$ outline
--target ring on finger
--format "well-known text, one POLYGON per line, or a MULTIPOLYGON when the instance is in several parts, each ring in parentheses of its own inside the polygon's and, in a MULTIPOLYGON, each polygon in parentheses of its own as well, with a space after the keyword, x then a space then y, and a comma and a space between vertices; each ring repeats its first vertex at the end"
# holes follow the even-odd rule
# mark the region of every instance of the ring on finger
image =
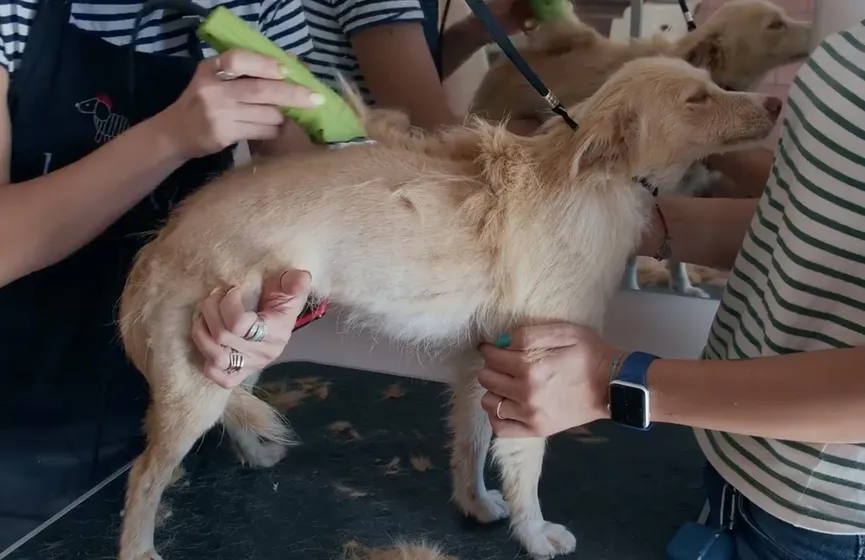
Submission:
POLYGON ((217 78, 223 81, 227 81, 235 79, 237 76, 233 73, 222 68, 222 62, 220 56, 215 57, 216 73, 217 78))
POLYGON ((237 372, 244 368, 246 358, 243 354, 232 348, 231 347, 229 354, 229 366, 225 369, 226 373, 233 374, 237 372))
POLYGON ((502 415, 501 412, 501 408, 506 399, 502 398, 498 403, 496 407, 496 417, 500 420, 507 420, 507 418, 502 415))
POLYGON ((267 334, 268 330, 267 324, 266 324, 259 314, 257 320, 256 320, 243 337, 246 340, 254 342, 260 342, 264 340, 267 334))

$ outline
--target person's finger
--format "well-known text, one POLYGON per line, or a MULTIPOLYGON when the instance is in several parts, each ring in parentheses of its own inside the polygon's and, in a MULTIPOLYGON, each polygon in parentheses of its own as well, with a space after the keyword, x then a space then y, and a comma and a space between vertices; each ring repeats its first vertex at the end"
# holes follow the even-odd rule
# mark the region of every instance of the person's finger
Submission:
POLYGON ((310 291, 311 275, 306 271, 293 269, 285 271, 276 277, 270 277, 265 281, 261 294, 259 306, 260 315, 269 323, 274 320, 279 324, 289 324, 293 326, 303 309, 310 291))
POLYGON ((525 356, 522 352, 509 349, 501 349, 489 344, 482 344, 477 348, 484 360, 484 364, 485 368, 493 370, 500 374, 514 378, 525 378, 529 372, 529 363, 526 361, 525 356))
POLYGON ((313 108, 322 105, 324 101, 323 95, 298 85, 285 82, 252 78, 244 78, 223 83, 225 93, 235 102, 244 104, 265 105, 280 107, 313 108))
POLYGON ((518 382, 514 377, 486 367, 479 371, 477 377, 478 381, 487 391, 517 402, 525 402, 526 395, 524 389, 525 385, 518 382))
POLYGON ((243 304, 241 291, 233 286, 219 302, 218 307, 221 319, 228 331, 238 337, 243 338, 259 318, 255 312, 247 311, 243 304))
POLYGON ((221 346, 212 338, 204 321, 203 317, 197 317, 193 322, 191 333, 193 341, 200 352, 205 359, 205 362, 214 362, 218 361, 223 353, 228 350, 221 346))
POLYGON ((237 104, 233 110, 233 118, 236 122, 240 122, 257 125, 276 126, 281 127, 285 121, 285 116, 276 106, 244 104, 237 104))
POLYGON ((230 49, 216 56, 207 59, 204 63, 215 74, 220 71, 229 76, 238 77, 244 76, 274 80, 280 80, 286 78, 286 73, 280 62, 273 58, 245 49, 230 49))
POLYGON ((244 122, 235 122, 231 124, 230 141, 225 144, 228 145, 244 140, 249 141, 261 141, 272 140, 279 137, 280 129, 279 125, 271 125, 255 124, 244 122))
POLYGON ((508 420, 523 423, 525 422, 524 414, 521 412, 519 404, 493 392, 488 391, 482 396, 481 403, 482 407, 491 419, 500 420, 508 420))
POLYGON ((509 333, 504 333, 497 338, 494 344, 500 348, 506 348, 510 350, 551 349, 573 346, 585 338, 591 331, 587 328, 567 323, 551 323, 549 324, 517 327, 509 333))

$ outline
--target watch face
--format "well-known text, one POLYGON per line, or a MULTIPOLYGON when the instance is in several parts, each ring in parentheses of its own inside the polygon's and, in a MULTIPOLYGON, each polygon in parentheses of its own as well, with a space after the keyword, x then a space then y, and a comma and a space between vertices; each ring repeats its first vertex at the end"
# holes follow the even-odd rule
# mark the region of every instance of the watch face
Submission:
POLYGON ((642 387, 623 384, 614 382, 609 385, 610 395, 610 412, 612 421, 636 428, 646 428, 648 423, 647 413, 648 405, 648 392, 642 387))

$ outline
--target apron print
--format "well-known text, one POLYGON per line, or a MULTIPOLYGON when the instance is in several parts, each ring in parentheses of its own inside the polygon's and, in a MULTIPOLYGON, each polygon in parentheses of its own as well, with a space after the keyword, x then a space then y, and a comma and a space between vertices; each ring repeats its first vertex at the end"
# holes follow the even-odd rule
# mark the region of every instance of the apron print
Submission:
POLYGON ((129 127, 129 120, 125 117, 112 112, 112 100, 106 95, 101 94, 92 98, 79 102, 74 105, 80 113, 93 115, 93 120, 96 131, 94 141, 99 144, 110 141, 123 132, 129 127))

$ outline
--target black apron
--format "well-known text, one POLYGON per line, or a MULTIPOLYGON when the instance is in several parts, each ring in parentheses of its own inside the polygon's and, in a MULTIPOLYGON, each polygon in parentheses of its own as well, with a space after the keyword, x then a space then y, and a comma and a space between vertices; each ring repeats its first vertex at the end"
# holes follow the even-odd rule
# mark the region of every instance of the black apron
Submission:
MULTIPOLYGON (((0 290, 0 375, 3 380, 0 404, 0 517, 44 520, 108 474, 132 460, 143 448, 142 422, 149 395, 143 377, 125 358, 116 331, 116 305, 134 255, 152 231, 164 221, 170 208, 192 190, 233 165, 230 148, 219 153, 188 162, 99 237, 58 264, 24 277, 0 290)), ((177 99, 192 77, 201 51, 199 42, 190 29, 191 58, 130 52, 130 47, 118 47, 70 24, 70 4, 62 0, 43 0, 30 30, 21 66, 12 73, 8 103, 12 129, 11 182, 19 184, 77 161, 139 121, 155 115, 177 99), (130 72, 134 72, 135 95, 130 93, 130 72)))

